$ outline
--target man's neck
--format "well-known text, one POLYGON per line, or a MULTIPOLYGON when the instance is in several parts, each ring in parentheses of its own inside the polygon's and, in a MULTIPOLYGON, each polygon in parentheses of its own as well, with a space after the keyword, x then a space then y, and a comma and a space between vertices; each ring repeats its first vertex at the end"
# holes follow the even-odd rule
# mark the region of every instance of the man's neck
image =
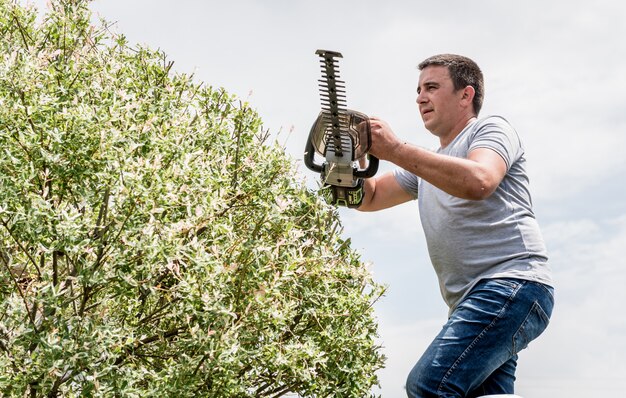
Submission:
POLYGON ((476 115, 469 115, 466 117, 460 118, 458 123, 452 128, 448 134, 439 137, 440 139, 440 144, 441 148, 444 148, 452 142, 466 127, 476 119, 476 115))

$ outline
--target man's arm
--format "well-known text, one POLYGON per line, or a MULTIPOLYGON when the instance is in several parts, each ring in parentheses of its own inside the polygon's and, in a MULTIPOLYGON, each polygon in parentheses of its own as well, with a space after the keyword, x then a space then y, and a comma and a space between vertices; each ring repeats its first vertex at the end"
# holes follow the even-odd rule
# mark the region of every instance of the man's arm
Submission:
POLYGON ((486 199, 494 192, 504 177, 507 170, 505 161, 496 151, 486 148, 478 148, 471 151, 466 159, 449 156, 435 153, 422 148, 399 141, 395 135, 386 123, 377 119, 372 119, 372 144, 371 153, 380 158, 391 162, 420 177, 449 194, 463 199, 476 200, 486 199))
POLYGON ((412 195, 402 188, 396 179, 393 173, 389 172, 379 177, 364 180, 364 196, 362 204, 358 208, 359 211, 375 211, 384 209, 398 205, 414 199, 412 195))
POLYGON ((403 143, 390 157, 390 161, 420 177, 449 194, 460 198, 472 200, 483 200, 490 196, 496 189, 502 180, 506 172, 506 164, 500 155, 493 150, 486 148, 479 148, 471 151, 466 159, 438 154, 419 147, 403 143))

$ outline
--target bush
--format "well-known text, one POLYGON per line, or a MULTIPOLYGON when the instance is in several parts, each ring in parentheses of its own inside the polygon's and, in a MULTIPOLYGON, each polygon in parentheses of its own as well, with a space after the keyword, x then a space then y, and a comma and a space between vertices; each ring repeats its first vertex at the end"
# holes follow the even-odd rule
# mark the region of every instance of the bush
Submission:
POLYGON ((297 179, 294 163, 279 146, 266 144, 267 135, 256 112, 226 91, 196 83, 192 76, 173 72, 171 63, 162 52, 130 46, 123 36, 112 33, 104 20, 93 26, 87 1, 54 1, 48 13, 38 18, 37 10, 12 1, 0 0, 0 251, 0 391, 2 396, 77 396, 276 397, 292 393, 304 396, 360 397, 368 395, 384 359, 374 342, 376 326, 371 305, 382 293, 342 234, 338 215, 297 179))

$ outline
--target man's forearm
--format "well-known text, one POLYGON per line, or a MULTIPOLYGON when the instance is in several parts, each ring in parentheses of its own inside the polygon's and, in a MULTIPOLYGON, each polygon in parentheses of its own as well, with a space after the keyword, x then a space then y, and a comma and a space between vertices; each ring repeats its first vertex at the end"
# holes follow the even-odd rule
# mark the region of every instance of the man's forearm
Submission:
POLYGON ((484 199, 493 192, 489 179, 488 171, 485 166, 476 161, 439 154, 411 144, 404 143, 397 146, 395 150, 389 153, 388 160, 393 163, 414 174, 449 194, 463 199, 478 200, 484 199))
POLYGON ((372 178, 364 180, 364 198, 362 203, 358 210, 363 211, 376 211, 392 207, 404 203, 413 199, 413 197, 399 185, 393 173, 389 172, 376 178, 372 178))

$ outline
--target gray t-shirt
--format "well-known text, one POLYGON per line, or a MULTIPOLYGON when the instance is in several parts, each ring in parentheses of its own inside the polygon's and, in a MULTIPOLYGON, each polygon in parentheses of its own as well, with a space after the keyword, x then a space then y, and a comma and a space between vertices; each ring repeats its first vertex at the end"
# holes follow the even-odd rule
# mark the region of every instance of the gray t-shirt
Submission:
POLYGON ((552 286, 551 272, 547 263, 548 257, 541 233, 533 212, 528 179, 525 168, 524 149, 517 133, 503 117, 490 116, 471 122, 447 147, 438 149, 437 153, 466 159, 471 150, 478 148, 489 148, 497 152, 506 162, 507 173, 494 193, 486 199, 478 201, 462 199, 450 195, 403 169, 395 170, 395 177, 402 187, 418 199, 420 216, 431 260, 438 277, 442 295, 451 312, 478 281, 489 278, 515 278, 540 282, 552 286))

